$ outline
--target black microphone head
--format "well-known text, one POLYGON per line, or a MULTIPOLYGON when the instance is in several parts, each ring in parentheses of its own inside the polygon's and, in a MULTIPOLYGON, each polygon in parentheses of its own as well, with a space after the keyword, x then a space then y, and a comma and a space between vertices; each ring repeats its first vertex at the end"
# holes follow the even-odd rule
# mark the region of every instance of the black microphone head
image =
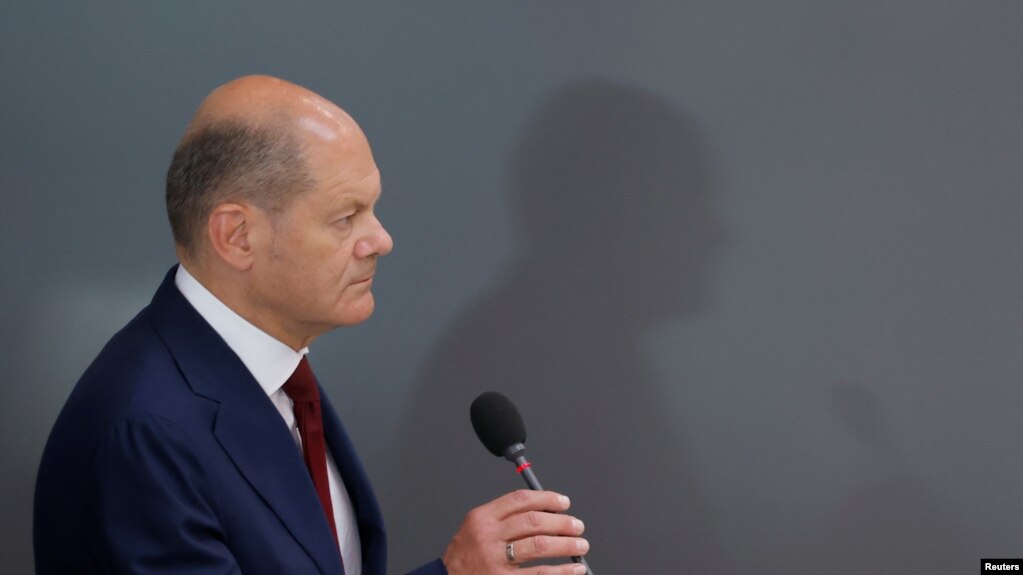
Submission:
POLYGON ((474 400, 470 409, 470 418, 476 434, 487 449, 496 456, 500 457, 505 455, 505 451, 514 444, 525 443, 526 433, 523 421, 518 411, 512 402, 505 396, 497 392, 484 392, 474 400))

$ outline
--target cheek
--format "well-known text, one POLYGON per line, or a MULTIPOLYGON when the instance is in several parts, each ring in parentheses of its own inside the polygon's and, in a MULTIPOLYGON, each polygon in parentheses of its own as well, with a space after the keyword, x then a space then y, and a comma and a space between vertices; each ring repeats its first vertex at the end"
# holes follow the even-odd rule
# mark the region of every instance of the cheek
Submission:
POLYGON ((338 281, 343 277, 346 266, 346 262, 339 251, 336 240, 331 242, 331 238, 319 237, 315 243, 311 242, 306 245, 299 258, 292 265, 296 278, 300 278, 308 287, 323 286, 338 281))
POLYGON ((351 266, 351 245, 343 244, 340 246, 335 245, 331 247, 329 251, 324 253, 321 260, 324 271, 330 275, 336 281, 341 282, 346 280, 351 266))
POLYGON ((321 297, 316 291, 323 289, 325 282, 323 277, 325 266, 322 262, 317 262, 314 258, 305 257, 302 252, 296 250, 277 254, 271 263, 275 280, 272 284, 276 297, 284 298, 288 301, 300 306, 310 305, 321 297))

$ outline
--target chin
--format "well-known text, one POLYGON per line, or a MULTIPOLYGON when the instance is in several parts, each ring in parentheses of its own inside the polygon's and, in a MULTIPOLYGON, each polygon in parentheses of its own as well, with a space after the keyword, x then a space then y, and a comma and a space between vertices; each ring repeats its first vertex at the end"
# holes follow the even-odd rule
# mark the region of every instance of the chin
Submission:
POLYGON ((344 305, 337 316, 336 326, 343 327, 356 325, 365 321, 370 318, 375 308, 375 303, 371 295, 366 298, 364 298, 357 302, 344 305))

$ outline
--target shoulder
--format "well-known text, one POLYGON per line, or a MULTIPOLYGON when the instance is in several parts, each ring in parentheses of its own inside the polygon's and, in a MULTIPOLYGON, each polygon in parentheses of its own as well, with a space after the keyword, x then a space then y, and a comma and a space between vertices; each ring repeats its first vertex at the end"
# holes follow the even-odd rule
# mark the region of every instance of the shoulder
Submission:
POLYGON ((96 530, 96 522, 92 520, 99 505, 136 501, 132 494, 140 496, 159 487, 165 490, 164 499, 179 501, 195 499, 205 481, 195 443, 215 417, 215 404, 191 392, 174 358, 151 324, 147 307, 113 336, 77 383, 55 422, 44 450, 36 480, 35 509, 35 536, 38 549, 54 549, 69 545, 83 547, 68 553, 89 556, 86 533, 96 530))
POLYGON ((53 428, 46 451, 69 449, 90 451, 107 432, 130 419, 151 418, 155 421, 172 422, 182 430, 214 417, 215 403, 192 392, 173 354, 159 336, 152 322, 150 308, 146 308, 110 339, 73 388, 53 428))
POLYGON ((68 399, 65 412, 88 411, 91 418, 100 417, 107 425, 129 413, 136 412, 173 413, 181 401, 193 401, 197 398, 190 390, 173 354, 157 333, 149 308, 146 308, 110 340, 80 378, 68 399))

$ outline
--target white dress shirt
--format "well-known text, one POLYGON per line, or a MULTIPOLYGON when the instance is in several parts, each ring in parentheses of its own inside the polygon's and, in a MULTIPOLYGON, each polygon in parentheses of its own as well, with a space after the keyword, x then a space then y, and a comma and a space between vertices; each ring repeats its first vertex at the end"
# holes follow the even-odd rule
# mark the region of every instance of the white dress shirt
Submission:
MULTIPOLYGON (((174 283, 185 298, 222 338, 241 360, 277 409, 301 450, 301 441, 293 410, 293 403, 282 388, 309 349, 305 348, 297 352, 247 321, 218 299, 187 271, 183 265, 179 265, 174 283)), ((355 515, 350 499, 329 448, 326 454, 328 479, 335 523, 346 575, 361 575, 361 547, 355 515)))

